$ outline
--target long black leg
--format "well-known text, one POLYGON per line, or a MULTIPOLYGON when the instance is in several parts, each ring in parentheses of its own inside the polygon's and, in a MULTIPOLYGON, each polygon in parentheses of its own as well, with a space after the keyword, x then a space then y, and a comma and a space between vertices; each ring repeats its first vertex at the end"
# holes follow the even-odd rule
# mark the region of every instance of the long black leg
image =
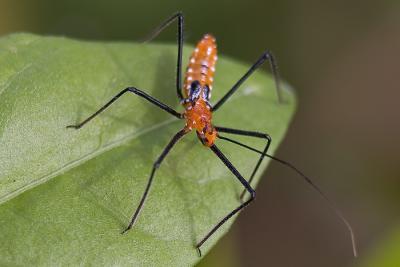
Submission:
POLYGON ((245 207, 252 201, 255 199, 255 195, 256 195, 255 191, 245 179, 225 156, 217 147, 215 144, 210 147, 212 151, 216 154, 229 169, 238 179, 245 188, 250 194, 250 199, 246 201, 239 206, 228 214, 218 223, 214 226, 211 230, 196 246, 199 252, 199 253, 201 257, 201 251, 200 249, 204 242, 208 240, 213 233, 219 228, 229 219, 234 215, 245 207))
MULTIPOLYGON (((215 127, 218 132, 222 132, 226 133, 253 137, 265 139, 267 140, 267 143, 263 151, 260 156, 259 160, 258 160, 248 181, 250 185, 255 175, 258 170, 260 165, 266 154, 269 148, 272 141, 271 137, 267 134, 253 131, 242 130, 223 127, 215 127)), ((218 138, 230 141, 232 139, 218 135, 218 138)), ((244 189, 240 196, 240 199, 244 199, 243 198, 246 191, 244 189)))
POLYGON ((266 50, 260 57, 250 68, 236 83, 217 103, 213 106, 212 110, 215 111, 222 106, 233 93, 241 86, 243 82, 247 80, 252 73, 256 70, 267 60, 269 61, 272 72, 275 82, 278 98, 279 103, 283 102, 282 101, 281 91, 280 84, 280 80, 277 66, 275 58, 269 50, 266 50))
POLYGON ((180 100, 182 100, 183 99, 182 90, 181 91, 182 85, 182 59, 183 41, 184 15, 180 12, 178 12, 169 18, 153 31, 145 40, 146 42, 151 40, 156 37, 159 33, 172 23, 175 19, 178 19, 178 38, 177 40, 178 46, 177 71, 176 80, 176 86, 177 94, 180 100))
POLYGON ((146 200, 156 171, 160 166, 163 160, 169 152, 173 146, 177 143, 177 141, 183 137, 183 136, 188 132, 184 129, 175 134, 175 135, 168 144, 163 151, 156 161, 154 162, 152 170, 146 187, 144 193, 138 206, 128 226, 122 233, 122 234, 126 232, 131 229, 138 217, 141 211, 146 200))
POLYGON ((69 128, 73 128, 78 129, 80 128, 99 114, 103 111, 120 97, 126 93, 129 92, 133 93, 147 100, 153 104, 164 110, 174 116, 180 119, 182 118, 181 114, 176 111, 170 107, 149 95, 142 91, 134 87, 128 87, 120 92, 116 95, 108 102, 97 111, 80 123, 76 125, 70 125, 66 127, 69 128))
POLYGON ((317 185, 312 182, 312 180, 292 164, 288 162, 273 156, 266 153, 266 151, 261 151, 256 149, 234 140, 227 138, 223 138, 219 137, 222 139, 233 143, 270 158, 271 159, 276 161, 290 168, 302 177, 314 190, 318 192, 321 197, 327 202, 330 208, 334 211, 337 216, 344 224, 349 231, 352 244, 353 253, 354 257, 358 257, 358 252, 354 233, 353 228, 340 209, 336 206, 334 202, 329 199, 317 185))

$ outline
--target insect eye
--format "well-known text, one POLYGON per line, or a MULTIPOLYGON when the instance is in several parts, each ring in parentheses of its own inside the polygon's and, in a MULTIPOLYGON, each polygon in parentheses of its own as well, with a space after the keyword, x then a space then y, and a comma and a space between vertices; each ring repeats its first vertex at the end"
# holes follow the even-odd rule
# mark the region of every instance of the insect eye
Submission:
POLYGON ((196 80, 191 83, 191 85, 189 93, 191 99, 193 99, 197 97, 198 97, 200 90, 200 85, 199 81, 196 80))
POLYGON ((208 86, 206 85, 203 89, 203 97, 205 100, 209 100, 210 90, 208 86))

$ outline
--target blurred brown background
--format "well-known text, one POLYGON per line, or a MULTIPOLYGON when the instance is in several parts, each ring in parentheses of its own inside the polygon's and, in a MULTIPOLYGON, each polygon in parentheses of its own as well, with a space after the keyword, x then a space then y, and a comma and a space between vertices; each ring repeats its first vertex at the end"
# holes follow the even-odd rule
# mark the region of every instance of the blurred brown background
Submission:
MULTIPOLYGON (((194 44, 203 33, 210 32, 216 35, 220 53, 251 63, 267 48, 271 49, 278 59, 281 76, 296 88, 299 103, 298 110, 285 140, 278 151, 278 156, 294 163, 312 177, 344 210, 354 224, 360 248, 360 259, 352 259, 350 243, 346 230, 327 208, 315 192, 290 171, 274 163, 270 165, 259 185, 257 202, 240 215, 232 230, 205 259, 201 266, 374 266, 378 252, 393 232, 400 229, 400 155, 400 122, 399 110, 400 90, 398 80, 400 76, 400 1, 312 1, 214 1, 210 0, 196 1, 132 1, 25 0, 0 0, 0 35, 21 31, 99 40, 137 40, 144 36, 164 19, 178 10, 184 11, 186 21, 186 41, 194 44)), ((157 40, 174 42, 175 26, 160 36, 157 40)), ((380 266, 400 266, 400 261, 382 259, 380 266)))

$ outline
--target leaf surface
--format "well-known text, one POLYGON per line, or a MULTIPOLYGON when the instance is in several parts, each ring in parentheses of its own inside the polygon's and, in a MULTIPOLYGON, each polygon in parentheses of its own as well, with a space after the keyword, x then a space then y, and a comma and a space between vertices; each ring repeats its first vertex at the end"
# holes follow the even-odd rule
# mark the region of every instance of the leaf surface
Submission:
MULTIPOLYGON (((176 49, 175 45, 86 42, 57 37, 44 37, 28 34, 16 34, 0 38, 0 238, 3 244, 0 248, 0 265, 89 265, 166 266, 191 266, 199 260, 194 245, 224 216, 239 204, 238 197, 242 189, 241 185, 217 157, 198 141, 194 132, 188 135, 174 147, 158 171, 147 202, 134 228, 125 235, 119 234, 127 224, 141 197, 153 163, 173 135, 185 124, 133 94, 124 96, 106 111, 80 130, 66 129, 66 125, 77 123, 95 111, 123 88, 133 85, 181 112, 174 86, 175 79, 176 49)), ((214 116, 215 125, 270 133, 273 139, 272 152, 283 137, 295 108, 294 96, 285 90, 286 104, 278 104, 272 78, 257 71, 214 116)), ((250 67, 221 56, 218 63, 212 100, 217 101, 250 67)), ((256 154, 220 140, 216 143, 245 177, 249 177, 258 158, 256 154)), ((203 254, 227 231, 233 220, 229 220, 203 247, 203 254)), ((261 149, 264 145, 264 141, 243 137, 234 138, 261 149)), ((184 59, 188 58, 191 48, 185 47, 184 59)))
POLYGON ((400 265, 400 257, 399 253, 400 245, 400 229, 398 225, 396 225, 389 230, 387 235, 378 242, 373 247, 369 248, 369 252, 366 257, 365 257, 357 264, 354 266, 367 267, 373 267, 377 266, 384 267, 396 267, 400 265))

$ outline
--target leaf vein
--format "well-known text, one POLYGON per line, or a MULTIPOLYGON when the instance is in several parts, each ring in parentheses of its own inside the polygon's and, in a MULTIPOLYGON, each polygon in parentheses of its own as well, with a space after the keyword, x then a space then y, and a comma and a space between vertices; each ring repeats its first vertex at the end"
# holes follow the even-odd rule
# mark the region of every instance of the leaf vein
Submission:
POLYGON ((67 171, 99 155, 123 144, 129 142, 129 141, 142 135, 160 129, 178 121, 175 117, 170 119, 166 120, 147 128, 145 128, 137 132, 131 133, 102 147, 84 155, 82 157, 67 163, 56 170, 49 173, 15 190, 8 193, 0 198, 0 204, 1 204, 17 196, 22 193, 39 185, 49 180, 54 177, 67 171))

